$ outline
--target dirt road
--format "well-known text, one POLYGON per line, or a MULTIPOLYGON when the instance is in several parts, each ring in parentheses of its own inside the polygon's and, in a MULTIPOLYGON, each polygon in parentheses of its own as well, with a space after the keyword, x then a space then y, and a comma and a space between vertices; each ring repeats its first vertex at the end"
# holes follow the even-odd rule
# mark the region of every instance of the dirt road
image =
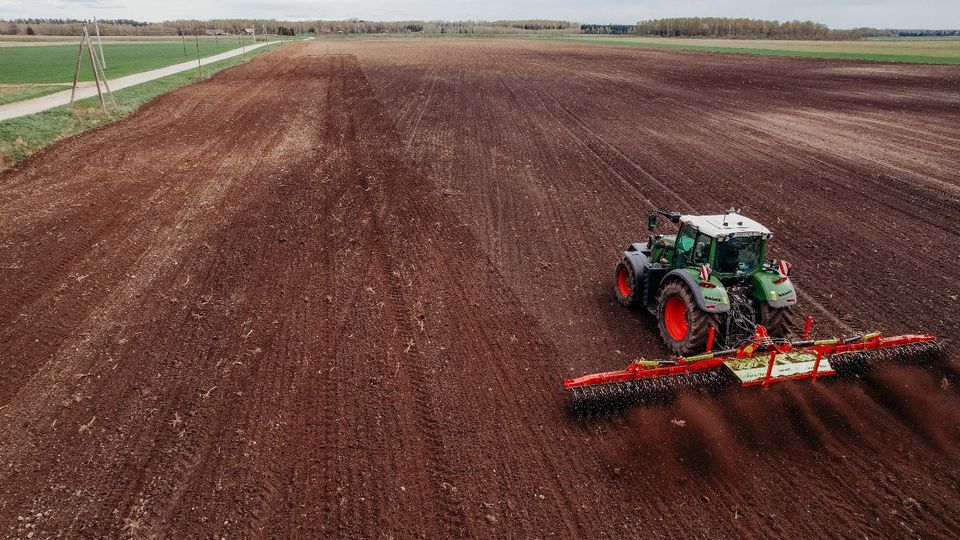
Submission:
POLYGON ((862 384, 788 384, 711 399, 686 397, 673 405, 596 423, 578 424, 565 415, 561 378, 621 366, 635 354, 659 352, 650 319, 615 306, 609 281, 620 248, 645 236, 645 213, 654 207, 703 212, 735 205, 775 230, 775 253, 793 262, 804 304, 824 334, 862 328, 932 332, 956 342, 960 197, 960 71, 950 68, 760 58, 513 41, 403 40, 290 45, 160 98, 120 123, 63 141, 0 176, 0 529, 4 535, 137 536, 609 536, 957 536, 959 394, 954 373, 884 370, 862 384))

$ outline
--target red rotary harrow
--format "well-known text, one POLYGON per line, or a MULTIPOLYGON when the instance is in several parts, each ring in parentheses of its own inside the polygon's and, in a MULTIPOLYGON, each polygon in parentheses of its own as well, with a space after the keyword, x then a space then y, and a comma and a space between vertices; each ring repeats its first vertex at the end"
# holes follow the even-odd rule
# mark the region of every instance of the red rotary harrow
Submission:
POLYGON ((894 363, 930 366, 946 357, 943 342, 930 335, 906 335, 886 337, 877 332, 840 339, 808 340, 812 319, 808 317, 802 339, 793 341, 768 336, 765 328, 759 324, 752 338, 736 348, 711 352, 714 333, 712 327, 705 354, 662 360, 636 360, 620 371, 598 373, 564 381, 564 388, 570 392, 572 411, 579 415, 595 416, 621 411, 633 405, 665 403, 675 398, 681 391, 693 391, 717 393, 732 385, 767 387, 774 382, 831 376, 846 377, 863 377, 876 365, 894 363))

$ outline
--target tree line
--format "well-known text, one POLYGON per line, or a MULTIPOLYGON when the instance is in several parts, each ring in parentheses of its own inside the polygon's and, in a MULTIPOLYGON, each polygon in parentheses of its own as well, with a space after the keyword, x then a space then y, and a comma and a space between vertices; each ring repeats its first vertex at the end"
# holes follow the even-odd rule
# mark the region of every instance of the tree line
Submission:
POLYGON ((838 39, 859 39, 863 37, 884 36, 892 35, 890 31, 871 28, 859 28, 847 30, 832 30, 827 25, 811 21, 783 21, 740 18, 691 17, 689 18, 672 18, 641 21, 634 25, 631 33, 640 36, 675 37, 731 38, 748 39, 786 39, 809 40, 838 39))
POLYGON ((633 33, 634 25, 614 24, 580 24, 580 33, 585 34, 599 34, 622 35, 633 33))
MULTIPOLYGON (((309 34, 342 34, 407 33, 452 34, 568 33, 680 37, 738 38, 745 39, 859 39, 865 37, 910 36, 949 36, 958 34, 958 30, 883 30, 872 28, 858 28, 846 30, 834 30, 821 23, 810 21, 783 21, 740 18, 692 17, 646 20, 633 25, 615 24, 582 24, 569 21, 541 19, 485 21, 371 21, 356 19, 340 20, 286 21, 270 19, 240 19, 180 20, 157 22, 145 22, 127 19, 98 20, 102 35, 127 36, 157 36, 214 31, 237 34, 254 27, 258 33, 288 35, 309 34)), ((0 34, 80 35, 83 21, 77 19, 31 18, 0 20, 0 34)))
MULTIPOLYGON (((370 21, 355 19, 341 20, 287 21, 256 19, 175 20, 152 23, 122 19, 98 21, 101 34, 109 36, 159 36, 219 30, 231 34, 243 33, 247 28, 255 28, 258 33, 287 35, 314 34, 434 33, 439 34, 525 33, 576 33, 580 31, 579 23, 557 20, 510 20, 488 21, 370 21)), ((58 35, 76 36, 82 33, 83 20, 33 18, 29 19, 0 19, 0 34, 14 35, 19 34, 58 35)))
POLYGON ((925 30, 893 29, 890 30, 891 34, 901 37, 941 37, 960 36, 960 30, 955 29, 953 30, 925 30))

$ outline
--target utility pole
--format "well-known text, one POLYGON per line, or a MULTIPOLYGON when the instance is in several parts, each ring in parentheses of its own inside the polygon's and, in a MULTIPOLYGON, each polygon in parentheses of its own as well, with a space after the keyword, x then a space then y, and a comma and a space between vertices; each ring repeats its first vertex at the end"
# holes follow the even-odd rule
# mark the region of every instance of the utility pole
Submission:
MULTIPOLYGON (((81 45, 81 55, 82 51, 83 45, 86 44, 93 73, 93 77, 96 85, 98 95, 101 105, 102 110, 106 113, 106 106, 101 89, 98 71, 98 62, 95 57, 93 50, 93 45, 89 35, 86 22, 83 23, 83 35, 81 45)), ((74 91, 72 94, 76 92, 74 87, 74 91)))
POLYGON ((74 101, 76 88, 78 83, 78 79, 82 56, 83 49, 86 36, 82 35, 76 63, 71 94, 70 103, 72 104, 74 101))
MULTIPOLYGON (((114 109, 118 109, 118 106, 110 88, 107 78, 102 68, 103 63, 103 59, 95 59, 94 64, 94 70, 96 77, 99 70, 99 79, 102 81, 107 94, 114 109)), ((96 52, 93 48, 91 39, 88 34, 88 46, 90 51, 93 56, 96 56, 96 52)), ((103 101, 102 95, 100 100, 103 101)))
POLYGON ((195 36, 196 48, 198 67, 198 78, 202 78, 201 62, 198 33, 199 32, 195 31, 195 36))
POLYGON ((101 36, 99 31, 98 22, 96 17, 94 17, 94 24, 96 35, 98 40, 98 44, 100 52, 100 56, 101 66, 104 71, 106 68, 105 57, 103 52, 101 36))

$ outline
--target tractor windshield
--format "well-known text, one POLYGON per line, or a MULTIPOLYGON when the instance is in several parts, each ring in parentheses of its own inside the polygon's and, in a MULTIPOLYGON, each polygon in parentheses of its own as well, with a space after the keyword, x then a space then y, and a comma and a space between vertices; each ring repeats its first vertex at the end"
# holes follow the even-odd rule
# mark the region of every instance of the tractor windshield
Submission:
POLYGON ((763 241, 762 236, 745 236, 731 238, 717 244, 716 263, 715 271, 728 274, 737 273, 747 273, 753 270, 759 264, 762 253, 763 241))

